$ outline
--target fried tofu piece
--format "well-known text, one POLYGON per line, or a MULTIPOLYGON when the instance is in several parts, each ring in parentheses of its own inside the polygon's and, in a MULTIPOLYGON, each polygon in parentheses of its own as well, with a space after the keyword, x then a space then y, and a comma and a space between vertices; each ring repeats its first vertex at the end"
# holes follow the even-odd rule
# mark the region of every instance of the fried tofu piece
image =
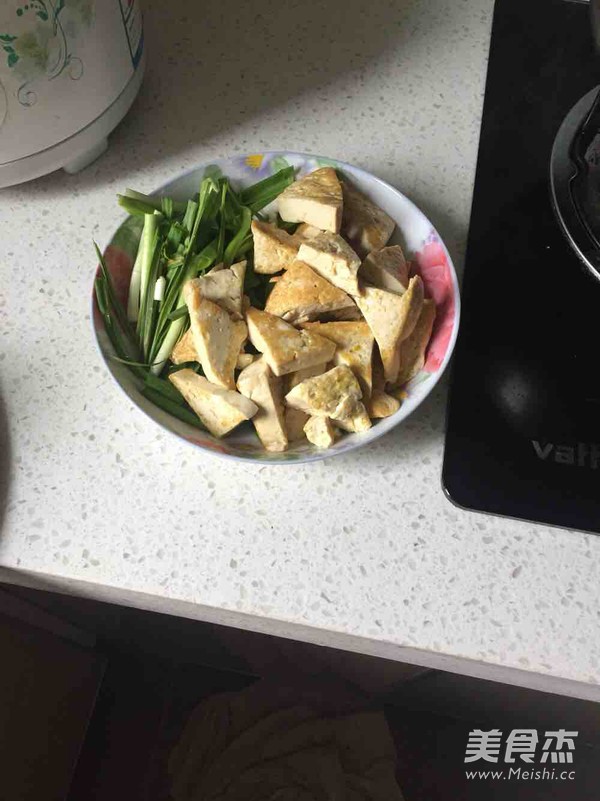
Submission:
MULTIPOLYGON (((204 276, 188 282, 206 299, 215 303, 231 313, 233 317, 242 319, 243 286, 247 261, 241 261, 226 269, 223 263, 216 266, 204 276)), ((190 328, 175 346, 171 354, 171 361, 175 364, 179 364, 189 361, 200 361, 194 343, 192 330, 190 328)), ((187 292, 193 291, 189 288, 187 292)))
POLYGON ((254 244, 254 268, 257 273, 264 274, 273 274, 287 268, 296 258, 302 238, 292 235, 272 224, 254 220, 251 225, 254 244))
POLYGON ((342 365, 335 367, 319 376, 306 379, 293 388, 285 397, 287 405, 305 412, 312 416, 330 417, 339 425, 350 431, 366 430, 371 424, 361 399, 362 395, 359 383, 349 367, 342 365))
POLYGON ((305 262, 324 278, 344 291, 352 295, 359 295, 358 272, 362 261, 340 235, 329 232, 323 232, 313 238, 302 243, 298 252, 298 259, 305 262))
POLYGON ((258 436, 266 450, 274 452, 281 452, 286 450, 288 446, 288 438, 286 432, 281 392, 281 380, 274 375, 265 360, 262 357, 244 369, 238 378, 237 384, 239 391, 259 409, 252 419, 258 436))
POLYGON ((297 228, 294 235, 301 238, 305 240, 309 240, 321 233, 321 229, 309 224, 305 223, 301 223, 297 228))
POLYGON ((304 427, 304 432, 308 440, 318 448, 326 448, 330 447, 334 444, 336 437, 336 431, 329 418, 324 417, 310 416, 304 427))
POLYGON ((373 384, 371 396, 365 404, 370 417, 374 419, 384 418, 392 415, 401 407, 401 399, 394 394, 392 390, 386 392, 386 384, 383 366, 381 360, 379 353, 375 350, 373 364, 373 384))
POLYGON ((188 282, 195 286, 203 297, 219 305, 237 319, 242 319, 242 307, 243 287, 247 262, 241 261, 226 269, 223 265, 218 265, 206 274, 188 282))
POLYGON ((343 214, 341 230, 343 235, 350 243, 356 252, 363 257, 373 250, 379 250, 387 244, 395 228, 395 223, 393 219, 361 192, 345 180, 342 184, 343 198, 343 214))
POLYGON ((345 366, 338 366, 318 376, 304 379, 285 395, 285 402, 294 408, 300 409, 311 415, 334 417, 338 408, 346 401, 361 401, 362 394, 357 379, 349 368, 345 366))
POLYGON ((203 297, 195 281, 189 281, 184 288, 184 294, 189 313, 194 346, 201 365, 206 376, 212 383, 227 389, 235 389, 234 370, 241 348, 247 337, 248 331, 245 322, 234 320, 222 307, 203 297))
POLYGON ((387 388, 387 394, 391 395, 402 403, 409 397, 407 390, 403 387, 391 386, 387 388))
POLYGON ((198 355, 195 348, 193 340, 193 335, 191 329, 190 328, 176 344, 171 353, 170 360, 176 365, 178 365, 186 362, 199 361, 198 355))
POLYGON ((347 398, 340 406, 338 410, 338 415, 334 420, 336 425, 346 431, 352 433, 358 433, 366 431, 372 427, 372 422, 362 402, 358 405, 353 401, 347 398))
POLYGON ((269 296, 264 311, 278 316, 287 321, 295 324, 316 319, 327 313, 356 307, 353 300, 342 290, 327 281, 305 263, 297 260, 292 263, 284 274, 280 276, 269 296))
POLYGON ((383 366, 380 353, 378 348, 376 348, 373 353, 372 370, 372 394, 385 391, 386 383, 383 366))
POLYGON ((359 271, 359 277, 375 287, 397 293, 402 295, 406 290, 409 282, 408 271, 408 266, 401 247, 397 245, 392 245, 369 253, 364 260, 359 271))
POLYGON ((370 417, 375 419, 388 417, 398 411, 401 405, 400 401, 395 397, 381 390, 375 390, 366 404, 367 411, 370 417))
POLYGON ((255 355, 250 353, 240 352, 238 355, 236 362, 236 369, 242 370, 254 362, 256 359, 255 355))
POLYGON ((284 419, 286 432, 289 443, 296 443, 305 439, 304 427, 309 417, 305 412, 285 405, 284 412, 284 419))
POLYGON ((396 412, 400 407, 400 398, 396 397, 392 391, 386 391, 386 384, 384 371, 379 352, 375 349, 373 361, 373 382, 371 396, 365 403, 369 416, 375 419, 387 417, 396 412))
POLYGON ((302 326, 335 342, 336 346, 334 365, 346 365, 352 369, 360 384, 363 400, 370 397, 372 385, 372 370, 374 337, 369 325, 365 322, 339 321, 341 322, 313 323, 307 323, 302 326))
POLYGON ((252 418, 258 413, 258 406, 250 400, 237 392, 216 386, 203 377, 198 375, 191 369, 185 368, 169 375, 169 380, 179 391, 198 416, 210 433, 217 437, 224 436, 244 421, 252 418))
POLYGON ((333 358, 335 347, 334 343, 316 334, 304 330, 300 331, 279 317, 252 307, 247 312, 247 322, 251 342, 264 356, 275 375, 279 376, 329 361, 333 358))
POLYGON ((300 179, 289 186, 280 194, 277 201, 279 213, 282 219, 288 222, 306 223, 323 230, 339 233, 342 219, 343 198, 341 185, 334 169, 330 167, 325 167, 316 170, 300 179))
POLYGON ((364 321, 364 317, 353 299, 353 306, 342 309, 323 315, 322 320, 325 322, 337 322, 335 321, 347 322, 364 321))
POLYGON ((397 389, 407 383, 421 371, 425 363, 425 353, 431 336, 436 315, 436 308, 433 300, 424 300, 419 318, 411 335, 400 344, 400 368, 394 385, 397 389))
POLYGON ((412 333, 419 317, 424 299, 423 283, 418 275, 410 280, 407 291, 402 295, 373 287, 365 287, 361 297, 357 297, 356 301, 372 331, 379 348, 387 382, 396 383, 400 365, 400 343, 412 333))
MULTIPOLYGON (((285 422, 286 430, 289 442, 296 442, 305 438, 305 434, 304 427, 310 417, 304 412, 286 405, 285 410, 285 422)), ((306 379, 322 374, 326 370, 327 364, 323 363, 288 374, 284 379, 285 391, 286 393, 306 379)))
POLYGON ((301 369, 287 375, 286 377, 287 391, 289 391, 305 380, 323 374, 327 368, 327 362, 323 362, 306 368, 301 369))

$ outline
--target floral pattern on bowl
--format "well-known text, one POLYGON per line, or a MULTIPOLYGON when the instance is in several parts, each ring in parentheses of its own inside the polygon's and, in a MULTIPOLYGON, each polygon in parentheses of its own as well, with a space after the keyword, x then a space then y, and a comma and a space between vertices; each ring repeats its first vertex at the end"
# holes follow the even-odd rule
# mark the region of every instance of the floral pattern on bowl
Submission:
POLYGON ((80 29, 90 28, 94 20, 95 0, 60 0, 56 3, 45 0, 30 0, 17 5, 13 12, 16 19, 25 21, 17 34, 11 28, 0 31, 0 45, 6 58, 6 66, 15 72, 22 82, 17 93, 18 101, 25 106, 35 105, 38 96, 31 86, 36 79, 43 77, 47 80, 53 80, 66 71, 73 80, 79 80, 84 70, 82 59, 71 50, 80 29))
MULTIPOLYGON (((250 423, 241 426, 224 439, 219 440, 174 418, 141 396, 139 380, 123 365, 111 358, 113 352, 94 300, 93 305, 93 326, 100 352, 115 380, 135 405, 165 429, 192 444, 209 452, 239 460, 275 464, 294 462, 303 463, 350 451, 373 441, 400 423, 419 406, 437 383, 449 361, 458 333, 460 305, 457 277, 448 252, 434 227, 412 202, 389 184, 360 169, 336 160, 298 153, 276 151, 224 159, 188 172, 155 191, 159 195, 169 195, 184 201, 197 192, 200 181, 207 174, 225 174, 238 186, 249 185, 289 165, 294 166, 300 176, 322 166, 331 165, 345 174, 395 220, 397 227, 390 244, 401 244, 412 264, 412 270, 422 276, 427 296, 434 299, 437 309, 437 316, 423 371, 407 385, 405 399, 400 409, 392 416, 375 422, 370 430, 361 434, 344 435, 329 449, 319 450, 307 442, 292 445, 285 453, 269 453, 264 450, 250 423)), ((125 303, 141 228, 139 219, 127 218, 115 233, 105 251, 105 259, 120 298, 125 303)))

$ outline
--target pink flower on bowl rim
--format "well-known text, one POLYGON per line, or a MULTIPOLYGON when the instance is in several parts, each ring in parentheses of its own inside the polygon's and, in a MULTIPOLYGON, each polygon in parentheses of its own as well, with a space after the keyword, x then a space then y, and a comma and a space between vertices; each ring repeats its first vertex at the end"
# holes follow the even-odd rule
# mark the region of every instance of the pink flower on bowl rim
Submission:
POLYGON ((451 270, 444 246, 436 239, 424 245, 422 249, 414 255, 413 270, 420 275, 424 283, 426 296, 433 299, 436 305, 436 318, 432 335, 427 352, 424 371, 431 373, 435 372, 441 367, 447 352, 452 335, 456 310, 451 270))

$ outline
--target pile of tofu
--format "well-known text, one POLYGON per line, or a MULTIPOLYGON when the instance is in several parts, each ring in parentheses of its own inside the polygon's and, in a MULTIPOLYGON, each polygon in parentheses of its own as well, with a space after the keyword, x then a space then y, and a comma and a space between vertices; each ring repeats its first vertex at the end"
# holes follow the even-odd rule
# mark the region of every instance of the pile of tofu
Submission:
POLYGON ((188 282, 184 289, 191 327, 172 351, 172 363, 200 362, 205 377, 186 367, 168 376, 210 432, 217 437, 224 436, 245 420, 251 420, 265 449, 278 452, 306 439, 321 449, 332 445, 341 432, 361 433, 372 427, 372 420, 393 415, 400 407, 404 386, 422 369, 436 314, 434 302, 425 298, 421 277, 409 275, 409 266, 399 245, 386 246, 396 226, 390 217, 346 180, 341 181, 332 167, 320 168, 293 183, 277 198, 279 216, 286 222, 299 224, 292 235, 271 222, 253 221, 254 272, 271 276, 272 287, 264 309, 253 308, 244 294, 245 261, 227 268, 220 264, 205 275, 188 282), (244 351, 248 339, 258 354, 244 351))

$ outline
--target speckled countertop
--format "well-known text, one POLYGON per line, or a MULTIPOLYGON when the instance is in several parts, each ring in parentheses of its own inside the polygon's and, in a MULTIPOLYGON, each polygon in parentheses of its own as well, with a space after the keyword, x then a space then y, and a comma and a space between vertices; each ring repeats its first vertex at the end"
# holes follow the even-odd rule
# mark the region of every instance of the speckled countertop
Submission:
POLYGON ((373 446, 344 457, 307 466, 259 467, 230 463, 197 453, 164 433, 132 407, 113 384, 95 349, 88 316, 93 260, 91 237, 105 244, 121 216, 113 195, 127 185, 147 192, 184 169, 226 154, 285 148, 331 155, 364 167, 401 188, 432 218, 460 266, 466 237, 477 146, 493 0, 322 1, 203 4, 196 12, 186 0, 146 2, 149 66, 142 92, 128 118, 113 135, 108 154, 76 178, 60 173, 0 193, 0 366, 3 425, 11 437, 3 468, 9 479, 0 539, 0 562, 10 580, 30 571, 49 586, 79 588, 102 597, 129 598, 134 603, 412 661, 596 697, 600 678, 599 590, 600 538, 458 511, 445 499, 440 486, 445 382, 407 423, 373 446))

